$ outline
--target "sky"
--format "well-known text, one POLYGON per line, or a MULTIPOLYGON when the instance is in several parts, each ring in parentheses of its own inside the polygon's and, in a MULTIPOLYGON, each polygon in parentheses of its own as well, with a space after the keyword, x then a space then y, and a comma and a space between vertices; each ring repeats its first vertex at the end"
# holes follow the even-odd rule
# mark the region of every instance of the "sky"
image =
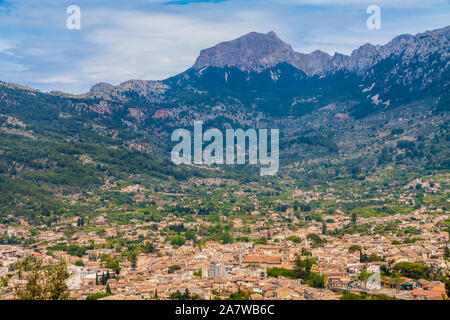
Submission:
POLYGON ((87 92, 95 83, 106 82, 115 85, 131 79, 159 80, 181 73, 192 66, 201 49, 208 48, 222 41, 231 40, 253 31, 266 33, 272 31, 299 52, 308 53, 318 49, 333 54, 337 52, 348 54, 365 43, 385 44, 397 35, 405 33, 414 34, 450 25, 450 0, 265 0, 97 0, 0 0, 0 81, 20 83, 46 92, 56 90, 77 94, 87 92), (381 12, 381 30, 368 30, 366 21, 370 15, 366 12, 368 5, 379 5, 381 12), (70 15, 66 9, 73 4, 80 8, 80 29, 68 29, 66 23, 70 15))

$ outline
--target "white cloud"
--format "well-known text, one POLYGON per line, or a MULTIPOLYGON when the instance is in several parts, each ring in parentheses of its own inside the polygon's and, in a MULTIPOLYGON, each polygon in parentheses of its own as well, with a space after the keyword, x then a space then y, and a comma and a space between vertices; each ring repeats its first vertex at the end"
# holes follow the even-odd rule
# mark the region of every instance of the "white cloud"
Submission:
POLYGON ((55 76, 57 77, 39 78, 33 81, 36 83, 49 84, 61 83, 66 84, 76 83, 79 81, 68 76, 55 76))
POLYGON ((219 42, 233 39, 252 31, 265 32, 273 30, 296 50, 307 53, 319 49, 331 54, 336 51, 348 54, 363 43, 383 44, 400 33, 416 33, 448 25, 448 1, 438 0, 371 0, 367 1, 345 0, 292 0, 228 1, 217 3, 193 2, 189 6, 157 4, 165 0, 141 0, 133 2, 99 0, 95 2, 84 0, 74 2, 81 7, 82 30, 72 31, 65 28, 67 3, 56 0, 43 0, 31 6, 30 1, 17 0, 8 15, 0 14, 0 52, 2 56, 0 80, 12 81, 36 87, 43 90, 65 90, 76 93, 86 92, 90 86, 98 82, 120 83, 129 79, 161 79, 184 71, 192 65, 201 49, 213 46, 219 42), (366 6, 373 3, 382 7, 382 30, 370 31, 366 28, 366 6))
POLYGON ((324 5, 333 6, 367 6, 373 4, 378 5, 382 7, 389 8, 403 8, 407 9, 412 8, 418 8, 429 7, 434 8, 441 5, 448 5, 448 0, 277 0, 278 2, 291 5, 307 5, 326 6, 324 5))
POLYGON ((8 40, 0 39, 0 53, 11 53, 10 49, 11 50, 14 49, 17 47, 17 43, 13 41, 8 40))
POLYGON ((268 16, 262 12, 239 11, 229 15, 221 17, 164 14, 166 13, 121 12, 109 11, 92 12, 87 19, 115 21, 113 25, 98 27, 84 39, 97 46, 99 50, 92 56, 85 57, 79 64, 81 73, 88 79, 99 81, 121 82, 130 78, 159 79, 167 77, 183 71, 192 66, 200 50, 214 45, 219 42, 232 39, 254 30, 263 31, 270 31, 267 27, 268 16))
POLYGON ((5 61, 0 61, 0 71, 1 73, 14 72, 14 73, 27 71, 30 69, 29 68, 21 64, 13 62, 5 61))

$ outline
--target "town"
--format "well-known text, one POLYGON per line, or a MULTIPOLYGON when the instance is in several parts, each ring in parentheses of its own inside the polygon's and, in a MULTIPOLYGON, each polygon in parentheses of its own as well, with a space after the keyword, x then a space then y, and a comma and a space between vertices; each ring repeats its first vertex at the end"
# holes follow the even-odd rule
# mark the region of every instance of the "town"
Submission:
POLYGON ((63 218, 53 225, 30 226, 25 220, 9 216, 0 227, 1 242, 0 251, 0 292, 2 299, 17 299, 17 288, 27 280, 19 277, 18 264, 27 256, 51 265, 65 260, 68 273, 67 286, 71 299, 115 299, 119 300, 142 299, 232 299, 323 300, 368 299, 440 300, 448 297, 449 250, 448 245, 449 215, 445 208, 448 198, 448 174, 410 181, 395 193, 391 190, 379 191, 376 199, 363 199, 367 204, 385 201, 384 205, 362 206, 358 194, 344 196, 335 188, 303 190, 279 191, 268 188, 258 192, 263 187, 255 183, 243 186, 221 179, 193 179, 186 185, 172 186, 173 190, 155 190, 138 185, 118 185, 105 187, 104 193, 114 191, 115 197, 127 195, 140 205, 132 211, 127 205, 119 206, 100 193, 90 195, 90 200, 104 201, 104 206, 96 216, 63 218), (197 190, 195 196, 188 194, 188 188, 197 190), (360 205, 349 210, 356 201, 360 205))

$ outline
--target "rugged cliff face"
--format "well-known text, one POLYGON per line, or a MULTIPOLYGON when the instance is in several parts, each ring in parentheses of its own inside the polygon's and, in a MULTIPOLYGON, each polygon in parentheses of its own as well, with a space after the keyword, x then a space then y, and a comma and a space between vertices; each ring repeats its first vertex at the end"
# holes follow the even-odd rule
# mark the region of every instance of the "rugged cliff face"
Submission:
POLYGON ((333 56, 317 50, 309 54, 300 53, 293 50, 291 46, 281 40, 273 31, 266 34, 253 32, 231 41, 220 43, 214 47, 202 50, 193 67, 199 69, 206 67, 236 67, 242 70, 253 71, 260 71, 274 66, 281 63, 288 63, 310 75, 323 75, 343 70, 363 74, 380 62, 388 58, 398 57, 403 65, 427 61, 431 58, 446 61, 449 56, 449 39, 450 27, 445 28, 414 35, 401 35, 395 38, 387 44, 382 46, 377 46, 366 44, 355 50, 348 56, 338 53, 333 56))
POLYGON ((196 69, 200 69, 204 67, 236 67, 243 71, 260 71, 274 66, 280 63, 285 62, 295 66, 297 53, 293 50, 291 46, 284 42, 272 31, 266 34, 253 32, 231 41, 221 43, 211 48, 202 50, 193 67, 196 69))

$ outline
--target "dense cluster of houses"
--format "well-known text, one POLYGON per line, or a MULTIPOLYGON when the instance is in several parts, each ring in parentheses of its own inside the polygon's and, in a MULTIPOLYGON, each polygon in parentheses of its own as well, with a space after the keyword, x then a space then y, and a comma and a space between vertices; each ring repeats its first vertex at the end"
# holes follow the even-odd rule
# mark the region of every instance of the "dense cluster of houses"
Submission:
MULTIPOLYGON (((46 247, 62 242, 64 228, 53 228, 44 230, 37 235, 38 250, 16 245, 0 245, 0 278, 8 276, 14 281, 15 274, 8 268, 24 256, 32 255, 50 263, 63 259, 68 262, 70 275, 68 282, 71 298, 84 299, 89 295, 106 290, 98 280, 102 275, 111 274, 107 281, 113 295, 104 299, 166 299, 177 290, 182 292, 186 290, 202 299, 226 298, 238 290, 251 292, 251 299, 339 299, 342 290, 363 291, 374 294, 381 293, 401 299, 441 299, 445 293, 444 283, 422 279, 416 280, 405 278, 393 283, 381 278, 369 284, 357 279, 363 270, 372 274, 379 274, 381 266, 389 261, 393 264, 406 261, 426 263, 434 272, 444 275, 449 271, 449 261, 443 257, 442 246, 448 244, 448 234, 436 231, 436 225, 448 216, 442 215, 423 215, 415 213, 414 220, 404 216, 393 215, 384 217, 358 218, 358 223, 386 224, 396 220, 399 228, 415 227, 421 230, 420 239, 412 243, 401 243, 399 236, 349 234, 339 237, 321 234, 321 224, 312 222, 308 227, 292 230, 286 227, 279 215, 275 214, 267 218, 274 222, 269 230, 258 230, 266 221, 262 220, 250 226, 257 237, 266 236, 268 241, 264 244, 249 242, 237 242, 226 244, 210 241, 198 245, 189 240, 182 246, 172 246, 164 236, 154 232, 149 228, 138 228, 149 224, 137 221, 138 225, 111 225, 107 218, 100 216, 98 223, 104 226, 104 234, 79 232, 75 234, 71 242, 81 246, 91 244, 97 245, 82 257, 71 256, 65 251, 52 251, 51 255, 46 254, 46 247), (295 257, 303 250, 307 250, 317 262, 312 271, 324 275, 327 287, 320 289, 310 288, 301 279, 275 278, 267 276, 267 269, 275 267, 289 269, 294 268, 295 257), (119 233, 123 239, 136 240, 151 235, 157 250, 153 253, 140 253, 135 267, 113 248, 104 247, 106 237, 117 237, 119 233), (105 262, 92 258, 107 255, 120 261, 121 270, 119 274, 105 267, 105 262), (348 250, 352 246, 360 246, 366 255, 374 254, 383 261, 360 262, 360 252, 348 250), (307 235, 312 233, 319 234, 328 242, 316 247, 307 235), (77 260, 82 260, 82 265, 75 265, 77 260), (292 237, 302 241, 291 241, 292 237)), ((341 228, 348 217, 338 214, 329 217, 334 221, 328 224, 328 229, 341 228)), ((27 228, 23 226, 10 227, 2 226, 0 231, 27 236, 27 228)), ((172 217, 160 223, 160 228, 182 222, 172 217)), ((184 224, 189 228, 195 228, 206 222, 200 219, 184 224)), ((243 222, 235 218, 234 227, 239 226, 243 222)), ((13 298, 13 293, 9 292, 4 298, 13 298)))

